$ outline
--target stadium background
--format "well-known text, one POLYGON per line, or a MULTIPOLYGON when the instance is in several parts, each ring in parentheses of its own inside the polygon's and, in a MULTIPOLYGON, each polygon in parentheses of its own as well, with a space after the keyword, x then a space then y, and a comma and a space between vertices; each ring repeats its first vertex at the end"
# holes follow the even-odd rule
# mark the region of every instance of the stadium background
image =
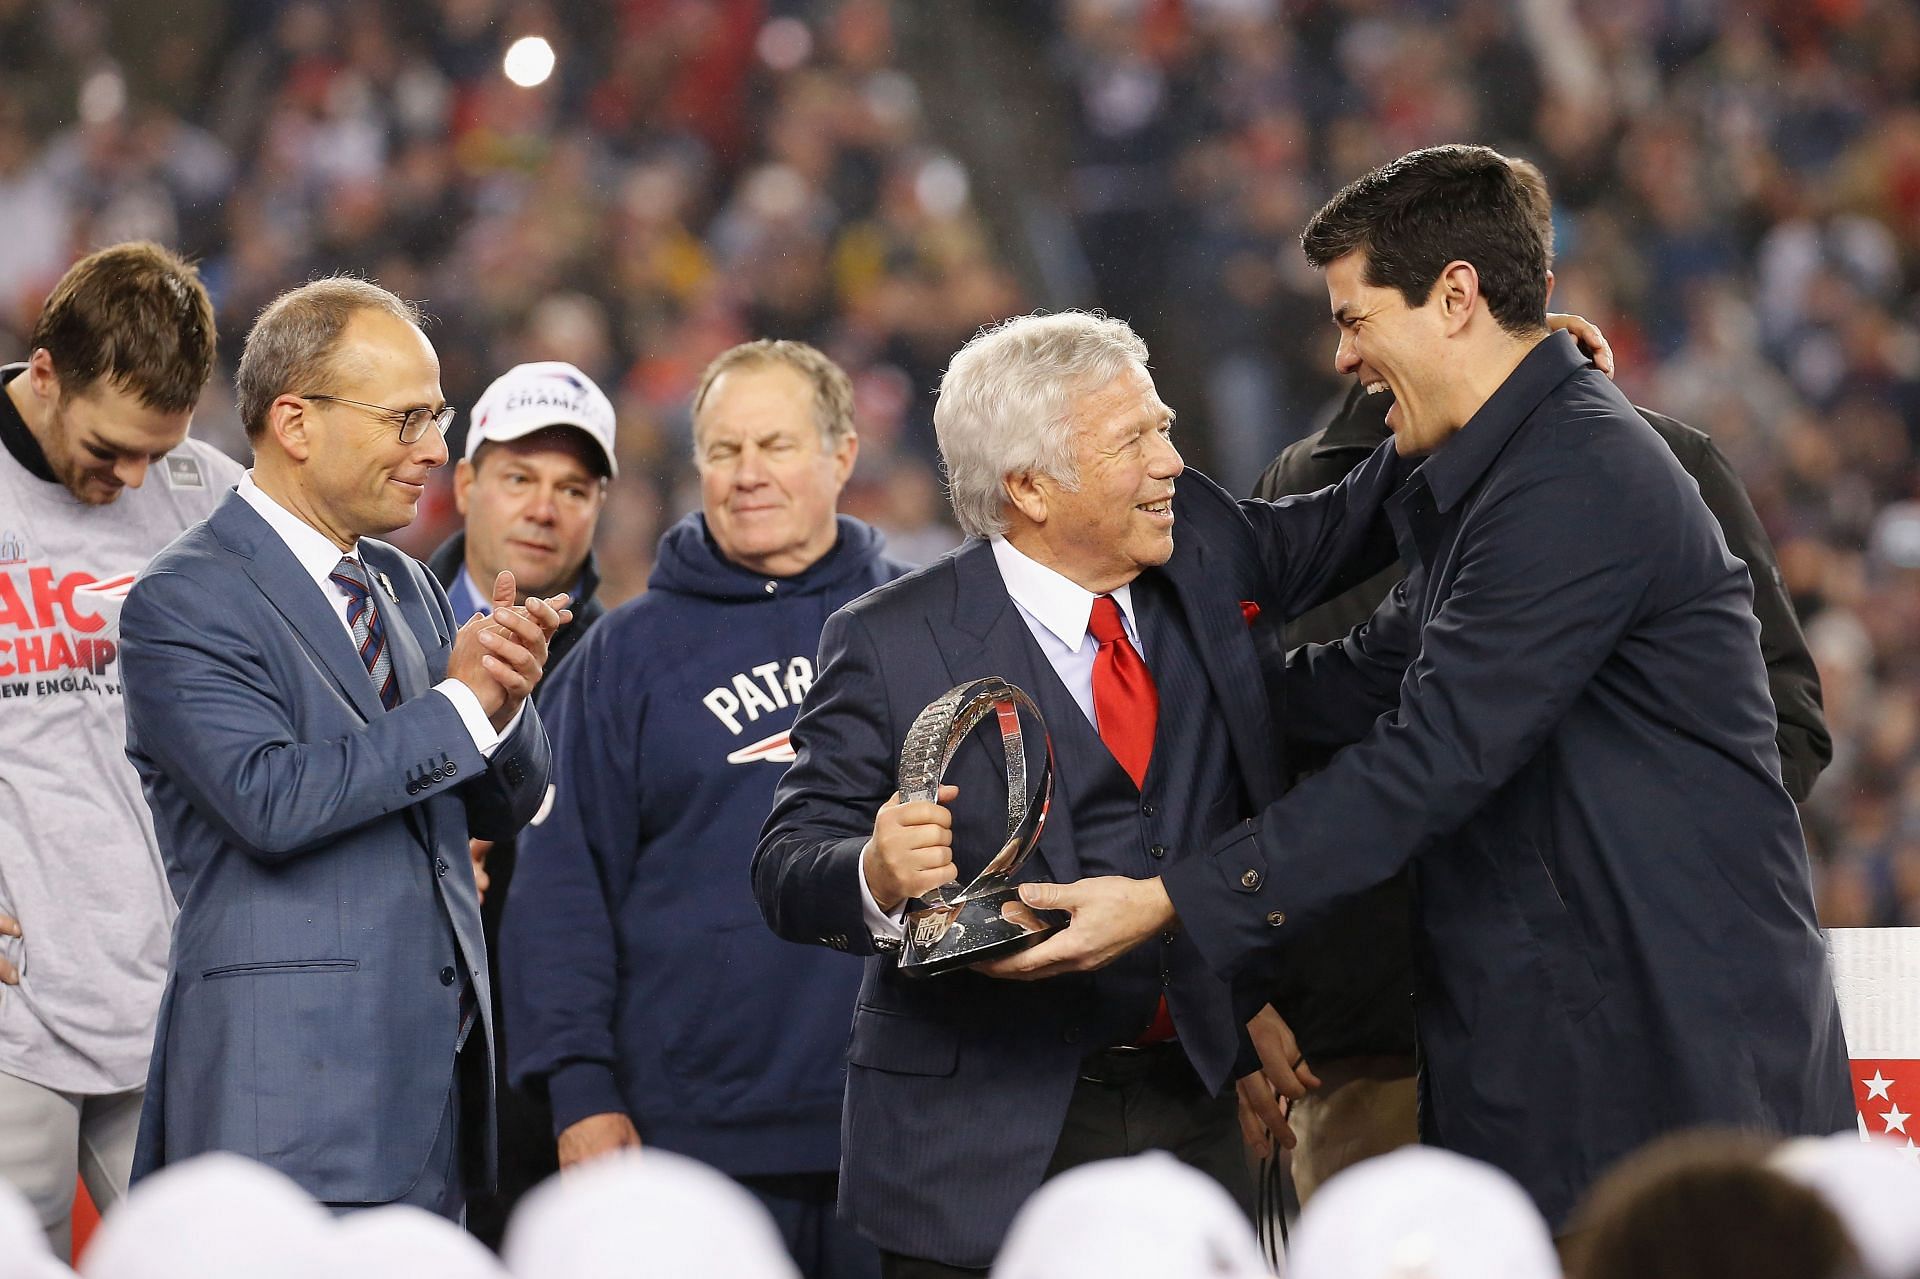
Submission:
MULTIPOLYGON (((749 336, 797 337, 819 344, 854 374, 863 448, 846 507, 884 528, 902 557, 924 561, 956 542, 938 482, 930 405, 943 362, 981 323, 1036 307, 1103 306, 1142 330, 1189 460, 1243 492, 1277 448, 1312 429, 1335 391, 1324 289, 1297 252, 1296 232, 1327 194, 1373 165, 1429 142, 1477 140, 1540 163, 1557 197, 1557 305, 1597 319, 1613 341, 1631 397, 1710 431, 1741 472, 1775 543, 1824 680, 1837 757, 1805 809, 1825 924, 1920 925, 1920 6, 1902 0, 1059 0, 0 0, 0 356, 17 359, 44 291, 82 251, 124 238, 152 237, 197 257, 219 309, 223 357, 194 431, 244 458, 229 386, 239 338, 265 300, 315 274, 354 270, 427 305, 450 402, 466 408, 493 375, 522 359, 566 358, 598 379, 619 406, 622 471, 599 535, 609 603, 642 591, 658 531, 693 505, 686 399, 709 357, 749 336), (551 78, 528 89, 502 75, 503 51, 522 35, 544 36, 559 56, 551 78)), ((422 556, 454 528, 447 467, 402 544, 422 556)))

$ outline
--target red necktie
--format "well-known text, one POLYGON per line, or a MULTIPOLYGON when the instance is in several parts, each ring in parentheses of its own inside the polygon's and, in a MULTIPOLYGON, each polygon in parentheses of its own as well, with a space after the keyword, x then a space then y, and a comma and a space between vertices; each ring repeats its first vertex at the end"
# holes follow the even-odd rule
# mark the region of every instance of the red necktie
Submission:
POLYGON ((1126 635, 1121 611, 1111 595, 1100 595, 1094 600, 1088 631, 1098 644, 1092 680, 1096 725, 1101 740, 1139 788, 1143 786, 1153 746, 1159 701, 1152 675, 1126 635))

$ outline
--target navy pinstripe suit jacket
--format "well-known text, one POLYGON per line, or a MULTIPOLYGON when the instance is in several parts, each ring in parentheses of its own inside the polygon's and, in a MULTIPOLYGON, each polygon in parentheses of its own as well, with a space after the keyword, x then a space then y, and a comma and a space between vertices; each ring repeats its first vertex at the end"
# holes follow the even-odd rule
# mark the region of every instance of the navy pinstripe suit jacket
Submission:
MULTIPOLYGON (((870 955, 853 1023, 842 1147, 841 1205, 864 1233, 888 1250, 974 1268, 988 1265, 1018 1207, 1039 1184, 1057 1142, 1081 1058, 1107 1044, 1099 974, 1012 984, 965 971, 930 980, 902 979, 891 956, 877 954, 861 917, 860 855, 878 809, 894 790, 897 754, 912 720, 925 705, 964 680, 997 673, 1033 691, 1057 678, 1010 601, 987 543, 975 539, 927 568, 875 590, 834 614, 823 631, 817 676, 791 734, 797 760, 783 780, 754 862, 754 888, 764 914, 778 935, 870 955)), ((1249 814, 1225 811, 1214 801, 1225 790, 1261 808, 1276 798, 1279 772, 1272 714, 1242 600, 1292 616, 1392 556, 1391 533, 1378 513, 1400 470, 1389 444, 1338 487, 1280 503, 1236 502, 1213 482, 1190 470, 1176 484, 1175 552, 1159 569, 1184 617, 1192 650, 1174 659, 1198 664, 1185 683, 1208 687, 1224 722, 1239 780, 1200 777, 1189 763, 1172 760, 1154 819, 1166 832, 1170 859, 1205 850, 1208 837, 1249 814)), ((1170 993, 1183 1045, 1210 1089, 1227 1085, 1243 1038, 1221 984, 1206 972, 1189 940, 1180 938, 1170 993)), ((988 733, 962 747, 946 777, 962 791, 955 807, 955 860, 964 882, 1005 840, 999 740, 988 733)), ((1067 883, 1080 877, 1087 852, 1076 845, 1076 821, 1087 824, 1074 783, 1076 761, 1069 750, 1058 761, 1061 786, 1029 876, 1067 883)), ((1162 704, 1162 722, 1193 709, 1162 704)))

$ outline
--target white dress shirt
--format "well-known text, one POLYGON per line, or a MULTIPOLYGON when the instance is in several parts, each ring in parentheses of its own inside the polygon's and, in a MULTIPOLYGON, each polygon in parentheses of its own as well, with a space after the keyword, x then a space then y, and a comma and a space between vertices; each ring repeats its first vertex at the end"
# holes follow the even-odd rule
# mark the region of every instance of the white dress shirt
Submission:
MULTIPOLYGON (((1093 672, 1099 646, 1088 632, 1096 594, 1021 552, 1002 536, 989 542, 1001 578, 1024 623, 1068 692, 1098 732, 1093 693, 1093 672)), ((868 889, 864 868, 860 879, 865 923, 876 938, 903 938, 904 905, 890 915, 881 911, 868 889)), ((1109 593, 1119 607, 1127 636, 1144 660, 1145 652, 1138 633, 1129 583, 1109 593)))
MULTIPOLYGON (((236 493, 259 513, 276 535, 283 541, 326 598, 351 641, 353 630, 348 620, 349 595, 331 576, 344 554, 331 539, 293 514, 258 486, 250 469, 236 486, 236 493)), ((449 678, 434 686, 433 691, 441 693, 454 705, 476 748, 483 756, 490 757, 506 734, 495 731, 472 689, 459 680, 449 678)), ((383 585, 358 559, 371 589, 383 585)), ((524 705, 506 729, 510 734, 524 712, 524 705)))

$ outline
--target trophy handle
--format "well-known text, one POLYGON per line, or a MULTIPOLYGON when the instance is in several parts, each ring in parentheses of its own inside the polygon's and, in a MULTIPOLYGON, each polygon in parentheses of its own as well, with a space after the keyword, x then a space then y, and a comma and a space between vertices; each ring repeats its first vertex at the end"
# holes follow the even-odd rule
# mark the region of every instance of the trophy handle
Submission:
POLYGON ((973 728, 990 714, 996 717, 1006 762, 1008 817, 1006 840, 987 864, 964 888, 956 882, 944 884, 907 904, 908 935, 901 970, 924 975, 975 962, 1031 943, 1055 926, 1021 904, 1011 880, 1039 842, 1051 804, 1054 756, 1044 717, 1026 692, 994 675, 958 685, 925 708, 911 726, 901 752, 898 779, 902 802, 934 801, 948 765, 973 728), (1040 728, 1044 747, 1037 777, 1031 782, 1019 714, 1024 708, 1040 728))

